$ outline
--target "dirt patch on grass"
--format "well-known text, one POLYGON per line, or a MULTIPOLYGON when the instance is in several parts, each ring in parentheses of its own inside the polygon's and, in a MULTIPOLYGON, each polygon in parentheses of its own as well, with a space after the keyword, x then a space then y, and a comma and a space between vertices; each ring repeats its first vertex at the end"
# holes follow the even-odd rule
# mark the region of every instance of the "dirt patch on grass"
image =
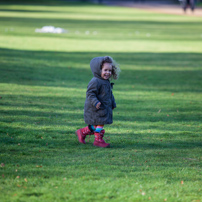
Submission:
POLYGON ((200 8, 196 8, 193 13, 189 7, 185 13, 182 8, 180 6, 164 5, 159 6, 143 5, 136 5, 135 7, 137 8, 146 10, 154 12, 169 14, 181 15, 192 16, 201 16, 202 18, 202 9, 200 8))
POLYGON ((147 2, 141 3, 128 2, 126 1, 122 2, 118 1, 114 1, 110 2, 111 1, 106 1, 103 3, 110 5, 122 6, 127 7, 135 8, 149 11, 159 13, 172 14, 177 15, 194 16, 201 16, 202 18, 202 10, 201 6, 199 9, 196 5, 196 7, 193 13, 189 7, 186 12, 184 12, 180 4, 179 5, 177 4, 159 3, 154 3, 156 2, 151 3, 147 2))

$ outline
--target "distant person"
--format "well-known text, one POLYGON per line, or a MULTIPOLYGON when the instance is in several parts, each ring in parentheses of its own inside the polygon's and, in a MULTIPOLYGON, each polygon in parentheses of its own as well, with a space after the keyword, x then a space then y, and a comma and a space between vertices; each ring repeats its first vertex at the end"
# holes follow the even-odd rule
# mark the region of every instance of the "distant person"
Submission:
POLYGON ((85 122, 88 126, 77 130, 76 133, 79 142, 85 144, 85 139, 87 135, 93 135, 94 133, 95 139, 93 145, 99 147, 110 147, 110 144, 105 142, 103 138, 105 132, 104 128, 103 128, 105 124, 112 124, 113 120, 112 111, 116 107, 116 103, 112 92, 113 84, 115 83, 110 83, 111 78, 118 79, 119 74, 120 70, 118 66, 110 56, 106 56, 104 57, 97 57, 92 59, 90 63, 91 70, 94 76, 89 83, 87 88, 85 105, 84 108, 84 118, 85 122))
POLYGON ((186 12, 187 8, 190 7, 193 12, 195 8, 195 6, 196 0, 183 0, 182 4, 184 12, 186 12))

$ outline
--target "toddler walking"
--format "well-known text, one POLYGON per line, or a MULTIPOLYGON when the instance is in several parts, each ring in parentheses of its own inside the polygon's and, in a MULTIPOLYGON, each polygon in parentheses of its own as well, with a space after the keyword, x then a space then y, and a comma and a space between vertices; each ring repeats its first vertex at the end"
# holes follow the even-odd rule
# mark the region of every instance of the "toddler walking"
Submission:
POLYGON ((110 144, 105 142, 103 138, 105 131, 103 128, 105 124, 112 124, 113 120, 112 110, 116 107, 116 103, 112 92, 113 84, 108 80, 112 79, 118 79, 119 74, 120 70, 118 66, 117 66, 112 58, 108 56, 103 57, 97 57, 92 59, 90 63, 91 70, 94 76, 89 83, 87 88, 85 105, 84 108, 84 118, 85 122, 88 126, 77 130, 76 133, 79 142, 85 144, 85 139, 87 135, 93 135, 94 133, 95 139, 93 145, 99 147, 110 147, 110 144))

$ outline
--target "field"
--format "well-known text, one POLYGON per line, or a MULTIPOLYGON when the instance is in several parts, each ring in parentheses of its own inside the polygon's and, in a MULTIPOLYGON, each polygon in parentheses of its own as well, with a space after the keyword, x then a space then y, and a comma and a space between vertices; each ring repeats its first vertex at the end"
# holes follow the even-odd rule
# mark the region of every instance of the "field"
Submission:
POLYGON ((183 16, 153 13, 132 8, 110 7, 82 3, 78 4, 68 3, 42 5, 1 3, 0 8, 0 157, 0 196, 1 202, 14 202, 37 201, 41 202, 80 201, 112 201, 117 202, 148 201, 197 202, 202 201, 202 66, 202 18, 191 16, 183 16), (120 77, 115 83, 113 92, 118 106, 114 111, 114 124, 105 126, 106 134, 106 141, 112 145, 108 149, 93 147, 94 136, 87 138, 87 145, 80 145, 75 135, 76 130, 85 126, 83 118, 83 110, 86 88, 92 76, 89 64, 92 57, 110 55, 119 63, 121 70, 120 77), (35 30, 49 25, 66 29, 66 33, 59 34, 34 32, 35 30))

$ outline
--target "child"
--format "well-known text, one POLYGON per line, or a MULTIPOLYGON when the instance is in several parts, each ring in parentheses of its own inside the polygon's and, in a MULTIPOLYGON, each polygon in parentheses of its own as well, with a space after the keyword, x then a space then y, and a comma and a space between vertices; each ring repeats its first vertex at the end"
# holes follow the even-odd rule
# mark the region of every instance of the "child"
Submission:
POLYGON ((110 147, 110 144, 105 142, 103 138, 105 131, 103 128, 105 124, 112 124, 113 120, 112 114, 112 110, 116 107, 115 99, 112 93, 113 83, 110 83, 109 79, 113 78, 117 80, 120 70, 111 57, 106 56, 104 57, 97 57, 92 59, 90 63, 91 70, 94 76, 89 83, 87 88, 85 105, 84 108, 84 119, 86 124, 89 125, 84 128, 78 129, 76 132, 79 142, 85 144, 86 135, 90 135, 95 134, 95 139, 93 145, 99 147, 110 147))

